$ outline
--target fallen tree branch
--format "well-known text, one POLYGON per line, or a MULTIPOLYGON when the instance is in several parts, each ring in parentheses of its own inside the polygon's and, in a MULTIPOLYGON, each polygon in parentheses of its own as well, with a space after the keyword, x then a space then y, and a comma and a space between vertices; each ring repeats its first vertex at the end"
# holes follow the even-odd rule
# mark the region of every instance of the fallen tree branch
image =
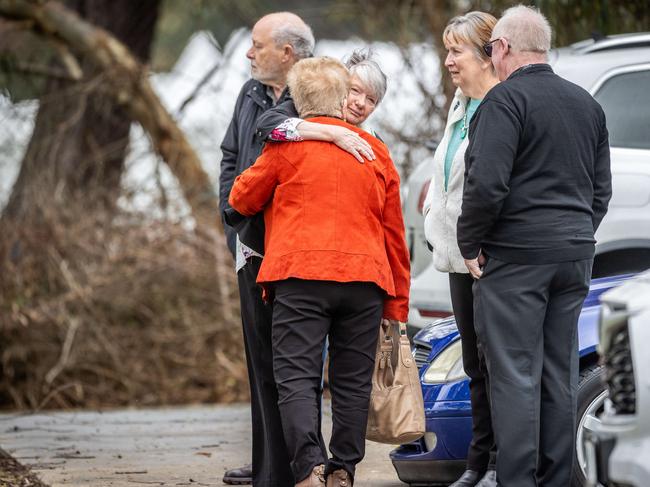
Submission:
POLYGON ((53 368, 45 375, 45 380, 47 384, 51 384, 65 368, 67 366, 74 339, 76 332, 79 327, 79 321, 76 319, 72 319, 68 328, 62 349, 60 358, 53 368))
POLYGON ((199 158, 176 123, 163 106, 149 82, 149 70, 138 62, 125 46, 106 31, 87 22, 58 2, 30 0, 0 0, 0 16, 21 21, 31 21, 35 30, 50 38, 55 43, 62 42, 70 49, 91 60, 106 73, 106 86, 116 103, 124 107, 133 119, 140 123, 151 139, 154 149, 168 165, 178 181, 199 228, 210 233, 216 230, 220 233, 218 199, 207 174, 203 169, 199 158))
POLYGON ((126 47, 108 32, 84 20, 75 13, 56 1, 30 0, 0 0, 0 15, 13 20, 32 22, 34 32, 44 35, 64 54, 64 63, 73 76, 80 75, 79 63, 65 54, 68 49, 89 60, 101 69, 106 89, 117 105, 121 105, 132 118, 140 124, 148 135, 154 149, 166 163, 177 180, 196 222, 196 230, 211 243, 213 262, 221 278, 217 281, 217 288, 224 306, 224 315, 229 319, 234 316, 230 290, 229 279, 223 277, 230 266, 223 230, 220 224, 218 198, 207 173, 204 169, 198 156, 173 118, 164 107, 150 84, 148 69, 135 58, 126 47))

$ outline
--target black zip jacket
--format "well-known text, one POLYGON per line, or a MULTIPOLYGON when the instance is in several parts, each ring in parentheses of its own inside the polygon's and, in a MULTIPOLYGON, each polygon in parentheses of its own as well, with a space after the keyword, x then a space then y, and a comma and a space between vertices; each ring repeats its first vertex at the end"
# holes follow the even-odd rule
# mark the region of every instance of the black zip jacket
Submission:
POLYGON ((466 167, 462 209, 457 226, 458 243, 463 257, 469 259, 476 258, 481 248, 488 255, 507 262, 531 264, 552 263, 593 258, 595 246, 594 234, 606 212, 611 193, 611 180, 608 136, 603 109, 585 90, 556 75, 548 64, 535 64, 522 67, 488 92, 472 120, 469 131, 469 143, 465 158, 466 167))
MULTIPOLYGON (((238 234, 241 242, 263 255, 264 249, 264 225, 263 212, 247 219, 240 215, 231 208, 228 202, 228 198, 235 178, 254 163, 261 153, 266 137, 258 137, 256 131, 257 120, 262 114, 273 106, 273 100, 268 96, 266 91, 267 87, 258 81, 251 79, 243 85, 236 103, 233 116, 221 145, 222 155, 219 183, 219 204, 230 251, 234 257, 236 236, 238 234)), ((281 103, 289 96, 286 88, 277 103, 281 103)))

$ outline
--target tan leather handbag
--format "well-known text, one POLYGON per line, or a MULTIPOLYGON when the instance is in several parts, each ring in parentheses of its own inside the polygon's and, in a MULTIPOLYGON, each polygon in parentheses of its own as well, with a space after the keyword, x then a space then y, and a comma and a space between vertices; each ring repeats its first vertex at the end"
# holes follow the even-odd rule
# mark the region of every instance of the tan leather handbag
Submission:
POLYGON ((424 405, 417 367, 411 352, 411 348, 406 332, 406 324, 382 320, 377 348, 376 360, 372 380, 372 390, 370 402, 366 439, 380 443, 399 444, 411 442, 423 436, 425 428, 424 405))

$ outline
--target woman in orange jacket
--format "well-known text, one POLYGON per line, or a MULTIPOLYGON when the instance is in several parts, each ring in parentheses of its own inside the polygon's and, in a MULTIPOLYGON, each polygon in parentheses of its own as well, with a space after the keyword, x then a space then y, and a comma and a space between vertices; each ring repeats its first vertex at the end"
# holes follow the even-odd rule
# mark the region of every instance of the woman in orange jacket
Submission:
POLYGON ((319 123, 343 126, 358 133, 371 146, 376 158, 360 165, 352 155, 327 142, 310 141, 288 144, 269 144, 255 164, 236 179, 228 201, 236 211, 247 216, 264 210, 266 228, 265 255, 258 277, 268 296, 273 296, 273 340, 274 368, 284 432, 297 487, 324 485, 351 485, 356 465, 364 457, 364 442, 376 342, 381 318, 405 321, 408 313, 409 257, 405 241, 399 193, 399 177, 386 147, 379 140, 342 120, 343 104, 349 90, 349 73, 341 63, 329 58, 312 58, 298 62, 289 74, 288 84, 301 117, 319 123), (332 396, 333 428, 330 446, 331 459, 325 459, 319 443, 319 412, 323 346, 329 336, 329 382, 332 396))

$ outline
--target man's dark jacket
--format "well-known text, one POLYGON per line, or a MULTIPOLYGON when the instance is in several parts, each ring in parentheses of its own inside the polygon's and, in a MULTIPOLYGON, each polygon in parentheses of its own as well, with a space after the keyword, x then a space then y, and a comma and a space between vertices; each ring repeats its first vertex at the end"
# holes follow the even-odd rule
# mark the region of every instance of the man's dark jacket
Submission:
MULTIPOLYGON (((219 203, 229 248, 234 257, 236 236, 238 234, 241 242, 262 255, 264 251, 264 222, 262 213, 250 218, 243 218, 232 209, 228 203, 228 198, 235 178, 254 163, 261 153, 265 137, 258 137, 256 129, 257 121, 261 114, 273 106, 273 100, 267 95, 267 87, 258 81, 251 79, 245 83, 241 90, 236 103, 232 119, 221 145, 222 154, 221 169, 219 181, 219 203)), ((286 88, 277 103, 283 102, 288 97, 286 88)))
POLYGON ((487 93, 470 125, 468 148, 465 157, 466 167, 462 209, 457 226, 458 243, 463 257, 469 259, 476 258, 480 249, 502 261, 524 264, 544 264, 593 258, 595 246, 594 234, 606 212, 611 193, 611 181, 608 136, 603 109, 585 90, 556 75, 548 64, 533 64, 519 69, 487 93))

